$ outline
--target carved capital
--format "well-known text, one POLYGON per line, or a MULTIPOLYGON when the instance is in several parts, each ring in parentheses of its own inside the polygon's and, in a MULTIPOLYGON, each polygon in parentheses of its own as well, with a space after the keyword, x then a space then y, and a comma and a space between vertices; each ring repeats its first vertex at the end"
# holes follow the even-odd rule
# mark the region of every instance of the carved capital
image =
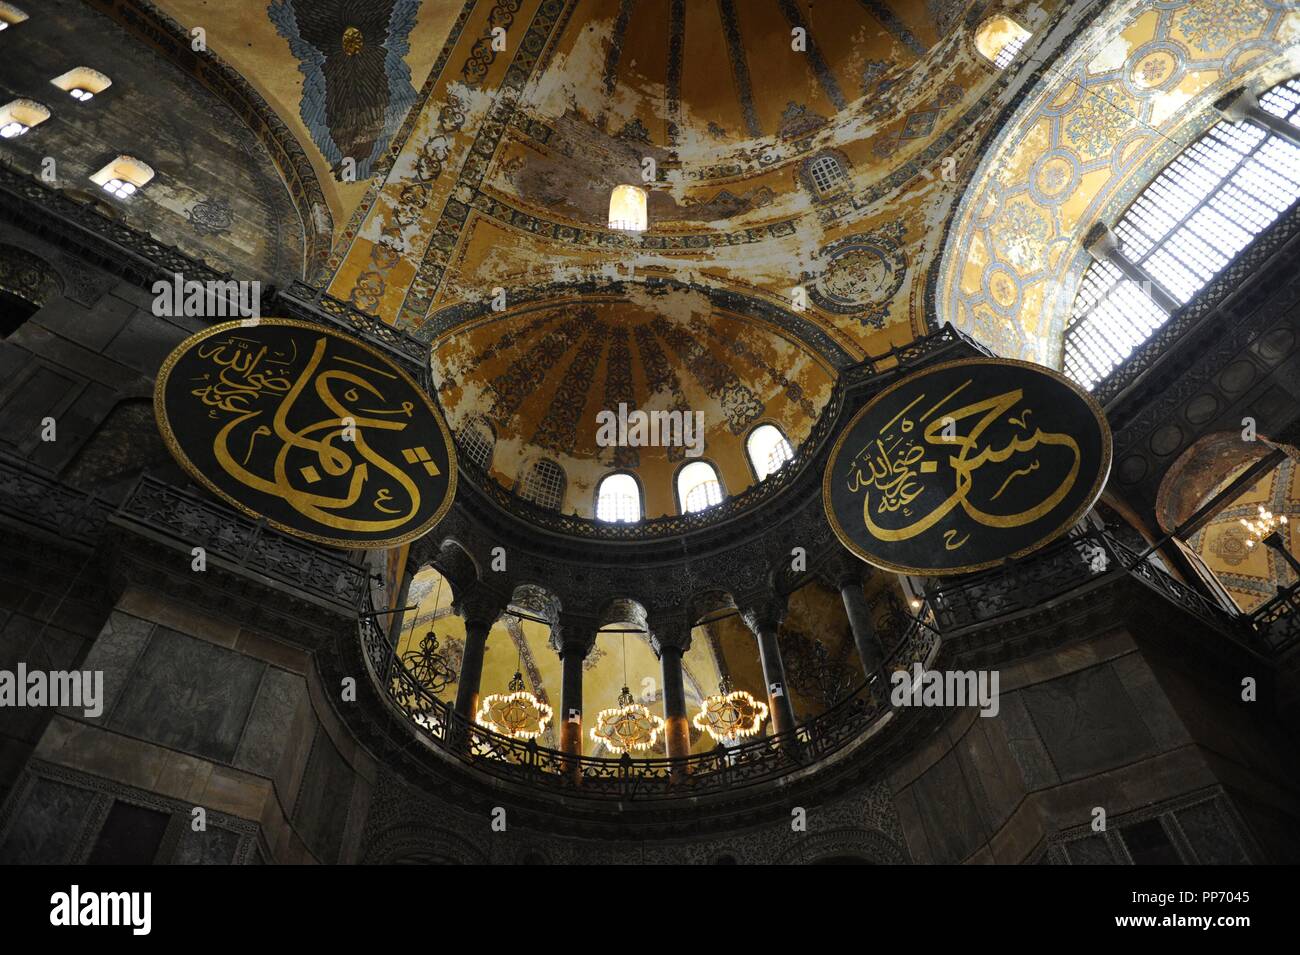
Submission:
POLYGON ((459 590, 455 597, 452 608, 464 621, 467 628, 490 628, 505 609, 506 601, 503 597, 479 585, 459 590))
POLYGON ((652 615, 649 621, 651 645, 657 655, 661 656, 665 647, 673 648, 684 654, 691 646, 692 625, 686 614, 672 614, 652 615))
POLYGON ((562 659, 575 653, 583 660, 589 654, 595 643, 598 627, 595 620, 561 613, 557 624, 552 626, 549 643, 562 659))
POLYGON ((748 627, 756 634, 767 632, 771 633, 777 630, 784 618, 786 611, 786 604, 784 598, 774 596, 768 599, 752 602, 741 609, 741 615, 748 627))

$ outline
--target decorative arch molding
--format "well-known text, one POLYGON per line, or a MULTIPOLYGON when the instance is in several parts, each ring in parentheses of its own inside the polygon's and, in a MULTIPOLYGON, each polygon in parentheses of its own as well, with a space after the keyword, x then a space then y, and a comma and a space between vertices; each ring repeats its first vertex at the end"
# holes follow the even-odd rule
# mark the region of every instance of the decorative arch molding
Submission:
POLYGON ((305 258, 302 275, 310 278, 323 268, 333 242, 333 217, 310 159, 298 139, 271 106, 243 76, 210 50, 197 52, 192 49, 190 35, 183 26, 165 14, 150 0, 89 0, 89 5, 118 23, 130 34, 159 53, 210 91, 242 118, 270 156, 286 185, 291 201, 298 212, 303 226, 305 258))
POLYGON ((842 370, 858 360, 829 330, 806 316, 772 301, 745 294, 714 283, 687 282, 655 277, 642 280, 623 281, 600 278, 581 278, 504 289, 509 308, 504 314, 493 310, 493 297, 453 304, 432 312, 426 322, 413 332, 415 337, 435 348, 450 334, 488 319, 497 319, 555 306, 576 307, 584 298, 600 301, 626 300, 639 294, 654 296, 690 291, 705 295, 712 309, 737 315, 761 324, 767 324, 793 337, 830 369, 842 370))
POLYGON ((490 861, 486 853, 466 839, 448 830, 434 829, 412 825, 406 825, 388 829, 377 836, 367 848, 361 860, 362 864, 445 864, 486 865, 490 861))
POLYGON ((5 242, 0 244, 0 289, 40 309, 64 294, 65 281, 58 269, 45 258, 20 246, 5 242))
POLYGON ((1156 518, 1162 531, 1170 532, 1184 522, 1230 477, 1273 451, 1275 447, 1265 440, 1243 441, 1239 431, 1220 431, 1203 436, 1186 449, 1174 462, 1161 480, 1157 493, 1155 507, 1156 518))
POLYGON ((1228 90, 1244 85, 1261 91, 1295 72, 1290 62, 1300 39, 1287 35, 1285 10, 1253 4, 1221 22, 1208 18, 1201 0, 1156 4, 1145 0, 1091 0, 1077 4, 1051 70, 1041 65, 1022 85, 976 153, 960 199, 946 223, 938 264, 929 272, 927 296, 939 321, 949 323, 1001 355, 1059 366, 1064 329, 1080 276, 1091 260, 1082 243, 1093 223, 1113 221, 1188 142, 1219 118, 1212 104, 1228 90), (1176 92, 1179 83, 1191 73, 1211 78, 1190 95, 1176 92), (1130 35, 1139 26, 1152 35, 1140 43, 1130 35))
POLYGON ((879 830, 863 828, 843 828, 822 833, 807 834, 788 850, 772 861, 781 865, 814 864, 822 860, 847 856, 860 858, 869 864, 890 865, 910 865, 910 860, 903 848, 879 830))

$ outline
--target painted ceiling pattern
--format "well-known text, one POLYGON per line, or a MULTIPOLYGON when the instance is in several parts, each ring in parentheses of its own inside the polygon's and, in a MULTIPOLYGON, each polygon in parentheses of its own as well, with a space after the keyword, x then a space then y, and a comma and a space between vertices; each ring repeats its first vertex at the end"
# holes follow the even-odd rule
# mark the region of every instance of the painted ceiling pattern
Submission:
MULTIPOLYGON (((1300 474, 1293 459, 1287 458, 1274 470, 1242 494, 1188 540, 1188 545, 1215 574, 1244 613, 1250 613, 1276 595, 1278 589, 1296 583, 1296 577, 1282 557, 1263 544, 1248 548, 1246 531, 1240 521, 1257 517, 1259 506, 1289 519, 1283 536, 1289 550, 1295 554, 1300 543, 1300 474)), ((1237 478, 1239 470, 1225 477, 1213 493, 1217 493, 1237 478)))
POLYGON ((1267 85, 1295 73, 1295 54, 1300 47, 1300 12, 1291 0, 1184 0, 1180 2, 1114 4, 1099 14, 1097 26, 1084 32, 1064 55, 1044 67, 1045 82, 1025 101, 986 154, 958 211, 938 277, 938 315, 1003 355, 1060 367, 1064 328, 1077 282, 1090 260, 1080 243, 1094 221, 1114 222, 1145 184, 1193 137, 1214 121, 1209 109, 1215 98, 1253 78, 1267 85))

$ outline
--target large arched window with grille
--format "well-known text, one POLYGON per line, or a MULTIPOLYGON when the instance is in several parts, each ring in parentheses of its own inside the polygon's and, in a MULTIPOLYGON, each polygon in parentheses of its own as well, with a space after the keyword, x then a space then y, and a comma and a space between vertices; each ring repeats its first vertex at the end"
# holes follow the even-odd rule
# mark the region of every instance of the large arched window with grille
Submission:
POLYGON ((622 522, 633 523, 642 519, 642 511, 640 487, 635 477, 630 474, 621 472, 607 475, 598 483, 597 494, 596 515, 598 520, 606 522, 622 522))
POLYGON ((683 467, 677 474, 677 486, 679 506, 682 513, 693 513, 705 510, 721 503, 723 498, 722 488, 717 472, 711 463, 704 461, 694 461, 683 467))
MULTIPOLYGON (((1300 197, 1300 146, 1263 124, 1248 118, 1238 121, 1226 119, 1216 123, 1163 170, 1130 206, 1112 231, 1119 247, 1098 258, 1084 274, 1065 332, 1064 365, 1067 375, 1090 389, 1104 379, 1167 320, 1171 311, 1192 299, 1226 265, 1300 197)), ((1272 89, 1259 100, 1260 109, 1300 129, 1300 80, 1293 79, 1272 89)))
POLYGON ((523 498, 545 508, 558 511, 563 503, 567 481, 564 470, 555 462, 549 459, 543 458, 534 461, 527 467, 520 482, 518 493, 523 498))
POLYGON ((764 423, 758 426, 750 434, 746 442, 746 449, 749 459, 757 478, 761 481, 779 469, 793 457, 793 449, 781 431, 773 425, 764 423))

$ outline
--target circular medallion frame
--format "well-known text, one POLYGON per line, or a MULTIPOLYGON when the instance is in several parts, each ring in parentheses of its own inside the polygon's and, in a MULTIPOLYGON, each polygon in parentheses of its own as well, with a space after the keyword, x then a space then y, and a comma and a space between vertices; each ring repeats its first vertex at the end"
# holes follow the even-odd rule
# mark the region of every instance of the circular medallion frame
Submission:
POLYGON ((455 442, 442 413, 426 390, 401 367, 372 345, 318 323, 299 320, 266 317, 223 322, 189 336, 171 351, 160 367, 155 379, 153 401, 155 422, 169 451, 188 476, 221 500, 251 518, 265 521, 266 525, 291 536, 340 549, 383 549, 403 545, 424 536, 446 516, 455 498, 458 474, 455 442), (219 486, 195 464, 178 439, 166 401, 173 372, 201 343, 232 331, 253 330, 265 326, 301 329, 340 342, 365 354, 377 361, 416 396, 437 425, 437 433, 445 445, 447 485, 438 506, 415 527, 393 536, 380 539, 335 537, 311 532, 265 515, 219 486))
POLYGON ((840 433, 830 451, 822 482, 823 510, 833 531, 843 546, 860 559, 883 570, 914 576, 952 576, 986 570, 1035 552, 1058 538, 1087 514, 1100 498, 1110 474, 1113 454, 1112 433, 1104 411, 1093 397, 1059 372, 1038 364, 1014 359, 976 357, 945 362, 925 367, 882 390, 857 411, 840 433), (832 473, 844 445, 861 421, 899 390, 944 370, 968 366, 1016 367, 1038 374, 1062 386, 1078 398, 1091 414, 1098 428, 1099 452, 1095 477, 1079 505, 1072 508, 1070 514, 1046 533, 1040 533, 1034 542, 1021 546, 1004 555, 959 566, 935 568, 910 565, 888 560, 870 552, 844 530, 832 506, 832 473))

